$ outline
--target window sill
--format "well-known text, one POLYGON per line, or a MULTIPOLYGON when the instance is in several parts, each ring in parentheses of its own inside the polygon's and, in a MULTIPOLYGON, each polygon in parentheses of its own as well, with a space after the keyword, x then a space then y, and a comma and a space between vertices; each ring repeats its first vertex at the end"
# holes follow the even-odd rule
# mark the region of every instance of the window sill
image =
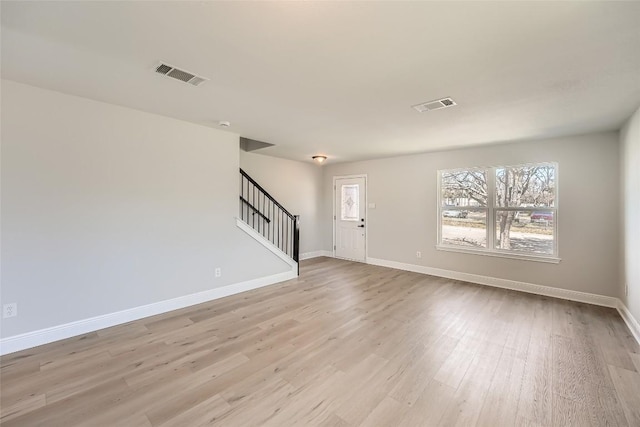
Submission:
POLYGON ((479 250, 443 245, 436 245, 437 250, 452 252, 471 254, 514 259, 529 261, 548 263, 559 264, 562 258, 551 256, 545 256, 525 254, 510 253, 499 251, 479 250))

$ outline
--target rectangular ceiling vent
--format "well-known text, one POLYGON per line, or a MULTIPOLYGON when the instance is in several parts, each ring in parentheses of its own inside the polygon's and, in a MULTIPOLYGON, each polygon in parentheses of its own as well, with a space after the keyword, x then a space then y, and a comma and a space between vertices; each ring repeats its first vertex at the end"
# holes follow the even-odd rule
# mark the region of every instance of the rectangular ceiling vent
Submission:
POLYGON ((413 106, 413 108, 419 112, 424 112, 429 111, 446 108, 457 105, 451 98, 444 98, 439 100, 431 101, 419 104, 413 106))
POLYGON ((196 86, 200 85, 209 79, 194 74, 189 72, 164 63, 159 63, 155 68, 155 72, 181 81, 196 86))

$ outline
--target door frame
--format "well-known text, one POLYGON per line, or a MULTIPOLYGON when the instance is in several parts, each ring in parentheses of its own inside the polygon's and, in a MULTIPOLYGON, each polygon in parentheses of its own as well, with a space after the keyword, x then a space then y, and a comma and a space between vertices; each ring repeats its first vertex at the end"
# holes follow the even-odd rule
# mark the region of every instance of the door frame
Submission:
POLYGON ((368 264, 368 241, 369 243, 368 234, 368 174, 355 174, 353 175, 345 175, 333 176, 333 189, 332 193, 333 197, 332 206, 333 206, 332 213, 333 218, 332 221, 333 232, 332 255, 336 259, 336 223, 337 219, 336 202, 336 195, 337 191, 336 186, 336 181, 340 179, 363 178, 365 185, 365 193, 364 197, 365 201, 364 212, 363 210, 365 221, 365 244, 364 263, 368 264))

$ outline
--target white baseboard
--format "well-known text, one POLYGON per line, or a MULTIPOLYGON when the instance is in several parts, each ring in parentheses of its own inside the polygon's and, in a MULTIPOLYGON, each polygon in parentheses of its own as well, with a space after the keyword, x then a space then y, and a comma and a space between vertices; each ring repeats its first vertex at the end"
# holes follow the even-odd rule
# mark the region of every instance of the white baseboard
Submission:
POLYGON ((380 259, 368 258, 367 263, 382 266, 431 275, 441 277, 468 282, 524 292, 591 304, 608 307, 618 308, 618 298, 582 292, 551 287, 516 281, 454 271, 384 260, 380 259))
POLYGON ((304 260, 319 257, 331 257, 333 256, 331 251, 319 250, 320 251, 316 251, 304 253, 300 254, 300 260, 304 260))
POLYGON ((294 270, 234 284, 176 298, 103 315, 5 338, 0 340, 0 355, 7 354, 106 328, 147 317, 156 315, 202 303, 273 284, 292 279, 298 276, 294 270))
POLYGON ((640 345, 640 324, 637 319, 635 319, 633 315, 622 301, 618 299, 618 305, 617 307, 618 311, 630 330, 636 340, 640 345))
MULTIPOLYGON (((52 327, 6 338, 0 340, 0 355, 7 354, 114 326, 143 318, 168 312, 266 286, 295 278, 297 275, 295 271, 290 271, 247 281, 130 309, 52 327)), ((617 298, 520 282, 403 263, 371 258, 366 260, 370 264, 491 286, 597 305, 616 308, 636 339, 640 345, 640 324, 633 316, 625 305, 617 298)), ((305 259, 321 256, 332 257, 331 251, 315 251, 307 254, 315 254, 305 259)))
POLYGON ((291 279, 297 277, 297 263, 262 236, 241 220, 237 218, 237 226, 248 234, 276 255, 291 267, 290 271, 209 290, 147 305, 107 314, 10 337, 0 339, 0 355, 7 354, 45 344, 147 317, 160 314, 198 304, 291 279))
POLYGON ((601 295, 569 290, 534 284, 453 271, 373 258, 366 259, 369 264, 409 271, 457 280, 507 289, 574 301, 612 308, 616 308, 636 340, 640 345, 640 324, 620 299, 601 295))

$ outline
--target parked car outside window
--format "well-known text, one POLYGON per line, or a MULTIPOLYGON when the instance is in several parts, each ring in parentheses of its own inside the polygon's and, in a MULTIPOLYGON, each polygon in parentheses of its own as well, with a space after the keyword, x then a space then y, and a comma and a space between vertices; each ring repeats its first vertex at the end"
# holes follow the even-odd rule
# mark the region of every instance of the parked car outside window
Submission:
POLYGON ((443 216, 445 217, 460 218, 466 218, 468 214, 468 211, 460 210, 444 210, 443 212, 443 216))
POLYGON ((531 221, 537 222, 548 221, 553 221, 553 212, 548 212, 536 211, 531 214, 531 221))

